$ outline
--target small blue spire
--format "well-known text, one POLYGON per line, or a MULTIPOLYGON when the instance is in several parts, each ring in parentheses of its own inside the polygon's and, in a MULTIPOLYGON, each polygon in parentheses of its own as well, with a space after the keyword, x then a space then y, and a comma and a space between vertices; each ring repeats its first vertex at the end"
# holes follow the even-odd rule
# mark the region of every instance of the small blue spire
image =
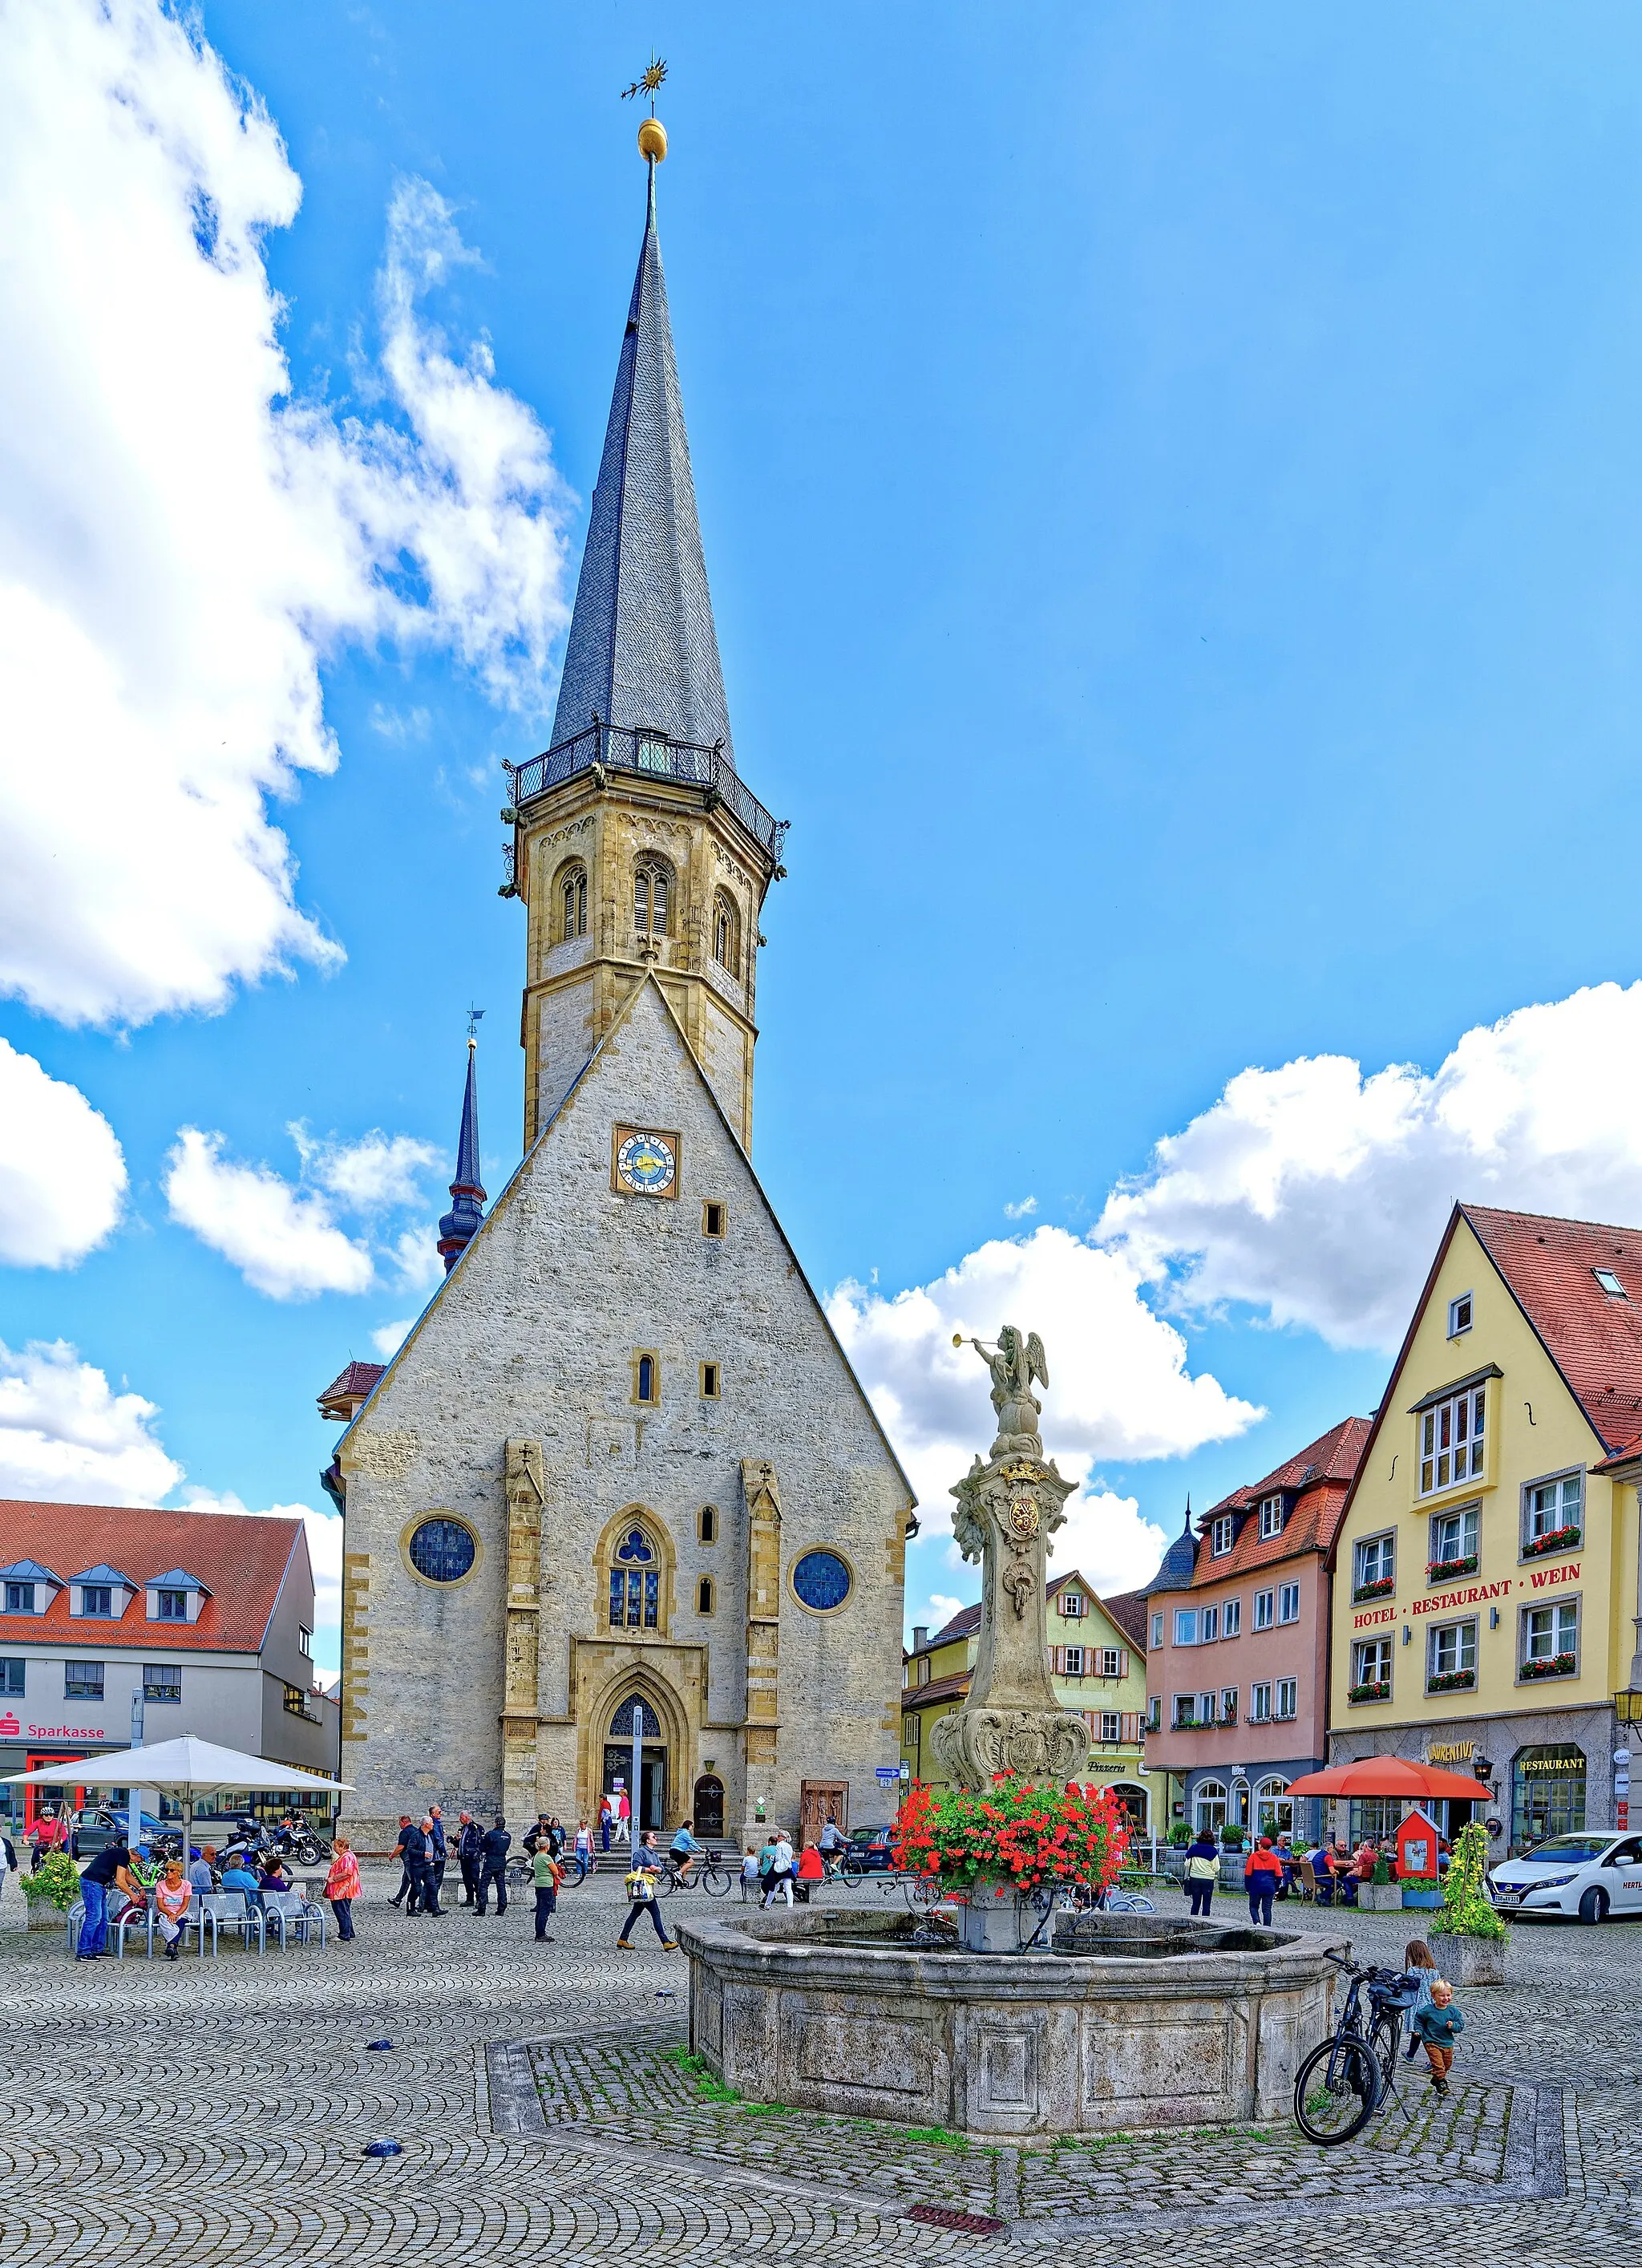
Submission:
POLYGON ((450 1188, 452 1207, 440 1220, 437 1248, 448 1276, 482 1221, 487 1192, 480 1182, 476 1075, 476 1037, 473 1028, 480 1011, 470 1015, 467 1070, 460 1125, 456 1175, 450 1188))

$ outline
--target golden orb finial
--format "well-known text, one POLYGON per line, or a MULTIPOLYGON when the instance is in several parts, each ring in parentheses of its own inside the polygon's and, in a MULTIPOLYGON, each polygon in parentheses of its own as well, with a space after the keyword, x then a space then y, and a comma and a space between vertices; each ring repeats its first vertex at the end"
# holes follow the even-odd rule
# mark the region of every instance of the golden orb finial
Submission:
POLYGON ((665 128, 658 119, 651 115, 641 122, 637 138, 639 151, 648 161, 659 162, 665 159, 669 149, 665 128))

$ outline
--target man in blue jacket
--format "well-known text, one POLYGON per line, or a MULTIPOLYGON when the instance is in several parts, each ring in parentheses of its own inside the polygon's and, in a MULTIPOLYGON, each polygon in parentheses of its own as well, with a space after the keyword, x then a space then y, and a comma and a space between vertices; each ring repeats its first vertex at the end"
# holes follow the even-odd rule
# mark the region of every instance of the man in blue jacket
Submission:
POLYGON ((481 1841, 481 1868, 477 1894, 477 1912, 483 1917, 487 1911, 487 1895, 493 1882, 496 1890, 498 1917, 504 1915, 508 1907, 505 1867, 512 1837, 505 1831, 505 1819, 498 1814, 491 1829, 485 1833, 481 1841))
POLYGON ((427 1838, 414 1821, 407 1818, 403 1821, 393 1854, 400 1858, 407 1881, 406 1912, 412 1915, 419 1911, 427 1894, 427 1838))
POLYGON ((430 1807, 429 1815, 423 1824, 429 1845, 426 1911, 432 1916, 442 1916, 444 1911, 441 1903, 441 1891, 448 1859, 448 1845, 440 1808, 437 1804, 430 1807))
POLYGON ((483 1832, 470 1813, 464 1810, 459 1815, 456 1847, 463 1887, 462 1904, 472 1907, 475 1903, 483 1832))

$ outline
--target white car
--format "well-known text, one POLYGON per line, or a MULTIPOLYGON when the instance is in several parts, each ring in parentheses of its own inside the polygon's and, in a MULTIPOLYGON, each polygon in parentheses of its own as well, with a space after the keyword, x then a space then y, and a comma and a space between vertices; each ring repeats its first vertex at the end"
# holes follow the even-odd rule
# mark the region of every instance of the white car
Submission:
POLYGON ((1491 1878, 1497 1909, 1504 1915, 1540 1913, 1572 1917, 1594 1925, 1613 1914, 1642 1912, 1642 1837, 1586 1831, 1553 1837, 1528 1853, 1492 1868, 1491 1878))

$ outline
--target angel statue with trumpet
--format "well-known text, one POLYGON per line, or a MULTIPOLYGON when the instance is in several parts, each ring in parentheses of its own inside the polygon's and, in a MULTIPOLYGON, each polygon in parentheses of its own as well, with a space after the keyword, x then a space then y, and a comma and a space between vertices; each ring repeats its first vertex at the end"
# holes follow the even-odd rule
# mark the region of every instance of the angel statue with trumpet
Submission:
POLYGON ((1037 1423, 1043 1406, 1030 1390, 1035 1379, 1047 1389, 1049 1381, 1044 1346, 1037 1332, 1023 1336, 1015 1326, 1005 1324, 994 1346, 975 1336, 966 1341, 963 1334, 954 1334, 954 1347, 971 1343, 987 1362, 992 1381, 991 1397, 999 1425, 992 1453, 994 1457, 1013 1452, 1041 1457, 1042 1443, 1037 1423))

